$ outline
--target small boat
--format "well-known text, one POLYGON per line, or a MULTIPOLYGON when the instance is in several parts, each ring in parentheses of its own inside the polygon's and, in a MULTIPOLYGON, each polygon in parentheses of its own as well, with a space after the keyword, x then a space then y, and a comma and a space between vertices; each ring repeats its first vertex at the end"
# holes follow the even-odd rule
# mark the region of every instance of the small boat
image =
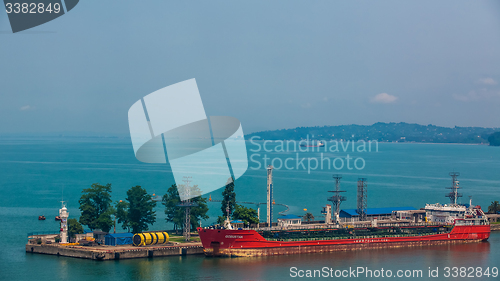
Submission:
POLYGON ((322 147, 326 145, 323 142, 319 141, 320 142, 315 142, 303 144, 304 143, 300 144, 300 147, 322 147))
POLYGON ((38 219, 39 220, 45 220, 46 219, 45 216, 41 215, 43 216, 39 216, 38 219))
POLYGON ((56 216, 55 219, 55 221, 61 221, 61 217, 60 216, 56 216))

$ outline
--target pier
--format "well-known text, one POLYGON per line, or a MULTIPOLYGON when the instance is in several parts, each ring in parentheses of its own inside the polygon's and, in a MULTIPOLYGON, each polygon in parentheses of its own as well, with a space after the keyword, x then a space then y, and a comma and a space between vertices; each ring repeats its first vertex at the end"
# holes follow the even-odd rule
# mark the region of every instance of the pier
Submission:
POLYGON ((26 253, 53 255, 60 256, 96 260, 100 261, 109 260, 114 260, 138 258, 147 258, 173 256, 182 256, 203 254, 203 248, 200 243, 181 243, 173 245, 160 245, 135 247, 131 245, 117 246, 85 246, 71 245, 49 244, 26 244, 26 253))

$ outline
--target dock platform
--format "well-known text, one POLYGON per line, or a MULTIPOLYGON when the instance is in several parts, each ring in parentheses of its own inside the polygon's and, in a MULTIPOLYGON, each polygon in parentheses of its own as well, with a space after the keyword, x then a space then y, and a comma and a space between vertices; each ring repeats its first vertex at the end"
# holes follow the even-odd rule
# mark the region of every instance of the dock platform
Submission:
POLYGON ((131 245, 117 246, 83 246, 71 245, 47 244, 26 244, 26 252, 31 253, 52 255, 88 259, 103 261, 106 260, 114 260, 138 258, 147 258, 171 256, 179 256, 203 254, 204 253, 202 245, 199 243, 185 243, 165 245, 159 245, 135 247, 131 245))

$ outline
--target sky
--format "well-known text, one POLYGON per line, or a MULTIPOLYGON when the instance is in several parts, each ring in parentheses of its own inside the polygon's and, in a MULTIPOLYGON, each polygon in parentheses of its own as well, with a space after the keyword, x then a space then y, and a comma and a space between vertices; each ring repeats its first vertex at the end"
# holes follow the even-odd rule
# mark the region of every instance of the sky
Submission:
POLYGON ((82 1, 67 14, 43 25, 15 34, 11 32, 6 12, 0 11, 0 134, 23 133, 71 133, 109 135, 129 133, 127 111, 135 102, 153 91, 192 78, 196 79, 207 115, 237 117, 241 122, 245 133, 266 130, 311 126, 354 124, 370 125, 376 122, 406 122, 427 125, 500 127, 500 2, 496 1, 277 1, 82 1))

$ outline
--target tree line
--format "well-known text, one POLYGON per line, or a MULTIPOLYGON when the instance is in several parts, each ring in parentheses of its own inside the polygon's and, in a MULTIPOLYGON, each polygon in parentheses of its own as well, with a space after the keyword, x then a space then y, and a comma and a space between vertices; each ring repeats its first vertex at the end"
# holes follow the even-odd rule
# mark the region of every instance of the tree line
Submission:
POLYGON ((496 132, 492 134, 491 134, 488 139, 489 142, 491 146, 500 146, 500 132, 496 132))
MULTIPOLYGON (((109 232, 115 223, 124 230, 135 233, 146 231, 156 222, 156 202, 152 200, 152 196, 141 186, 133 186, 127 191, 125 200, 113 202, 111 198, 112 188, 111 184, 102 185, 98 183, 93 183, 90 188, 83 189, 79 202, 80 215, 79 219, 68 219, 69 235, 71 237, 78 233, 83 233, 83 226, 87 226, 91 230, 100 229, 105 232, 109 232)), ((222 216, 218 216, 218 222, 222 223, 228 213, 231 218, 242 220, 245 224, 258 223, 257 210, 236 204, 236 194, 234 190, 234 181, 231 180, 225 187, 222 193, 223 199, 221 206, 222 216)), ((166 221, 173 224, 175 230, 183 229, 185 217, 184 208, 179 206, 181 202, 177 186, 173 183, 162 197, 161 202, 165 209, 166 221)), ((200 225, 200 221, 208 219, 208 210, 207 199, 199 196, 190 199, 196 205, 191 208, 191 231, 200 225)), ((191 194, 201 194, 199 189, 196 185, 191 188, 191 194)))
MULTIPOLYGON (((465 127, 452 127, 454 128, 436 126, 431 124, 427 125, 411 124, 402 122, 398 123, 387 123, 379 122, 372 125, 349 125, 314 127, 299 127, 291 129, 287 129, 257 132, 245 135, 245 139, 250 139, 256 135, 265 140, 299 140, 309 138, 328 141, 333 140, 355 141, 362 140, 376 140, 380 142, 390 142, 395 141, 441 143, 487 143, 490 136, 496 132, 499 128, 465 127)), ((500 132, 491 138, 500 143, 500 132)))
POLYGON ((222 215, 217 218, 217 223, 222 224, 227 217, 231 218, 234 220, 241 220, 246 225, 259 223, 257 211, 254 209, 246 207, 242 205, 236 204, 236 195, 235 190, 234 179, 230 178, 224 189, 222 193, 223 198, 221 203, 221 207, 222 215))
POLYGON ((493 214, 500 214, 500 205, 499 201, 493 201, 492 203, 491 201, 491 205, 488 208, 488 213, 493 214))
POLYGON ((111 216, 115 216, 116 223, 121 224, 122 228, 135 233, 141 232, 147 230, 156 220, 156 215, 155 210, 156 202, 151 200, 151 195, 148 194, 145 189, 140 186, 133 186, 127 191, 125 201, 121 200, 113 203, 111 197, 112 188, 111 184, 102 185, 98 183, 94 183, 88 188, 82 190, 82 195, 79 200, 79 208, 81 213, 79 220, 73 219, 68 219, 69 229, 69 236, 74 238, 74 234, 83 232, 82 224, 86 226, 91 230, 101 229, 103 231, 108 233, 115 223, 111 216))

